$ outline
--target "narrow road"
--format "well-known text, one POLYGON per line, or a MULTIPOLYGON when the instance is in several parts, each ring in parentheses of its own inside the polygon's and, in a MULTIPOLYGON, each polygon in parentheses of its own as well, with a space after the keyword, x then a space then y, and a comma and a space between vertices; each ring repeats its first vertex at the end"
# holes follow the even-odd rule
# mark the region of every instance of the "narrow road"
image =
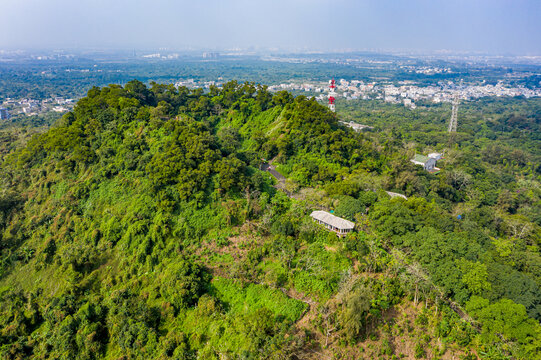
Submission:
POLYGON ((268 164, 262 164, 261 166, 261 170, 266 171, 267 171, 280 182, 285 182, 286 178, 281 174, 275 170, 275 166, 268 164))
POLYGON ((268 164, 265 163, 261 165, 261 170, 269 172, 277 181, 277 183, 274 187, 279 190, 283 191, 289 197, 293 197, 293 194, 289 192, 286 188, 286 178, 281 174, 277 171, 275 170, 275 166, 268 164))

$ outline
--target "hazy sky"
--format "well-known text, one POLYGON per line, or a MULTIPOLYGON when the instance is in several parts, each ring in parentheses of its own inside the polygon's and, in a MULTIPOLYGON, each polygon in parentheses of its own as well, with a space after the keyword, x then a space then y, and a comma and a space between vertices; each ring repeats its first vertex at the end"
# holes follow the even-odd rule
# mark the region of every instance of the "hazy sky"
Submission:
POLYGON ((99 48, 146 49, 166 47, 171 49, 196 48, 218 49, 240 47, 322 50, 367 49, 394 50, 416 50, 421 51, 447 49, 454 51, 476 51, 493 53, 541 55, 541 0, 274 0, 9 0, 0 0, 0 48, 99 48))

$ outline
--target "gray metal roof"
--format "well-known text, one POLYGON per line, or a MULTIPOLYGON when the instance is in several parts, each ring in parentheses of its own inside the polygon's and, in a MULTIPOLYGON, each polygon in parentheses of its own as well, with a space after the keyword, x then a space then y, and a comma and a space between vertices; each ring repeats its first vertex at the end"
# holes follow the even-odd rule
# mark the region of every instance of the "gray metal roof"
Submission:
POLYGON ((400 197, 407 200, 407 197, 404 195, 399 193, 387 191, 386 192, 391 198, 400 197))
POLYGON ((354 223, 345 219, 336 216, 325 211, 321 211, 317 210, 319 211, 314 211, 309 215, 313 218, 320 221, 339 229, 353 229, 355 225, 354 223))
POLYGON ((427 156, 419 154, 415 154, 414 158, 411 161, 415 163, 423 164, 424 165, 430 158, 427 156))

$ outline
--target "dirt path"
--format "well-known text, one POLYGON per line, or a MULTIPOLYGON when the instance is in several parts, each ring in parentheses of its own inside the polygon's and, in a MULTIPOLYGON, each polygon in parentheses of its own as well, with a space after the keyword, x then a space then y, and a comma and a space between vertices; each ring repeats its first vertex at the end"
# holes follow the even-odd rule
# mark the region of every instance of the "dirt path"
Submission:
POLYGON ((284 295, 302 302, 308 305, 308 309, 304 313, 300 319, 296 323, 296 327, 297 331, 309 328, 312 320, 316 318, 317 314, 317 309, 318 303, 311 298, 304 295, 304 294, 297 291, 293 288, 288 289, 280 288, 284 295))
POLYGON ((288 297, 301 301, 308 305, 308 308, 300 319, 295 324, 294 336, 305 336, 308 331, 311 341, 304 346, 301 352, 296 354, 297 358, 303 360, 309 360, 314 359, 321 360, 334 359, 331 348, 325 348, 324 345, 329 340, 329 345, 331 342, 331 338, 326 339, 324 334, 317 330, 313 322, 316 320, 319 315, 319 303, 311 298, 299 292, 293 288, 287 289, 281 288, 280 290, 288 297))

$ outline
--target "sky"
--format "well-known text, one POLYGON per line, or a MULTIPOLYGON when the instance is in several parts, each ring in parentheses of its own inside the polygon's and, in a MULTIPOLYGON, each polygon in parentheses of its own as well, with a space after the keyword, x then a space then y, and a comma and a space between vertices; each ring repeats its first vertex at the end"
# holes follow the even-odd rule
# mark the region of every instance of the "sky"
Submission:
POLYGON ((508 55, 541 55, 541 0, 272 0, 0 0, 0 49, 87 49, 91 48, 114 49, 210 49, 219 50, 235 48, 276 49, 291 51, 338 51, 357 50, 408 51, 429 52, 443 50, 454 52, 473 52, 508 55))

